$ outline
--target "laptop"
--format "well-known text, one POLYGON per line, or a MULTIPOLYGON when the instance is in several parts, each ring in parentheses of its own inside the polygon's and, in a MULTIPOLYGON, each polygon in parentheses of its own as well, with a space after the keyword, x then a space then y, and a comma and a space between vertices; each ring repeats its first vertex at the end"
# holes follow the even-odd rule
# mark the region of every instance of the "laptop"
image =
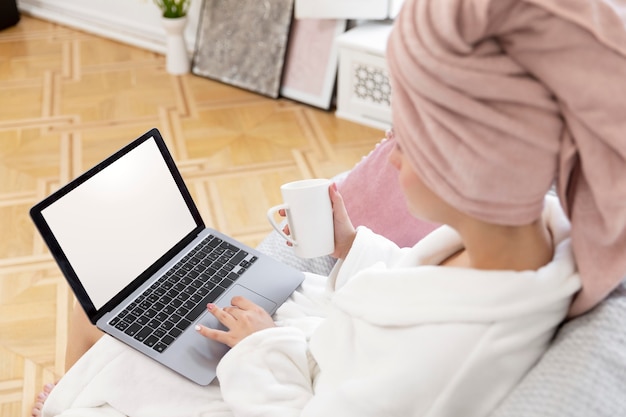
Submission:
POLYGON ((228 349, 225 345, 206 339, 194 330, 196 323, 215 328, 224 328, 206 309, 207 302, 227 307, 234 296, 244 296, 262 307, 272 315, 304 279, 304 274, 232 238, 205 226, 179 171, 158 130, 152 129, 37 204, 29 211, 32 219, 89 319, 101 330, 196 383, 205 386, 214 379, 217 364, 228 349))

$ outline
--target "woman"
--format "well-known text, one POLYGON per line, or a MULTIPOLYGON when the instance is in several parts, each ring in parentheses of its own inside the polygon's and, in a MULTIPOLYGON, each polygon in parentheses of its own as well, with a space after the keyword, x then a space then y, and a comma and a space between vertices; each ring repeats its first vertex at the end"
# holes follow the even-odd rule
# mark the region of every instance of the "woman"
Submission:
POLYGON ((198 327, 198 333, 233 347, 218 365, 219 386, 197 387, 105 336, 76 363, 47 399, 43 415, 169 416, 173 415, 344 416, 487 416, 545 351, 556 328, 567 315, 580 315, 598 303, 626 275, 626 220, 624 175, 626 155, 622 109, 626 107, 626 23, 620 20, 626 7, 607 1, 407 0, 397 19, 387 47, 393 94, 392 110, 397 146, 389 161, 399 170, 399 182, 412 215, 443 225, 412 248, 401 248, 365 228, 353 229, 338 191, 331 186, 338 262, 328 278, 309 275, 302 288, 272 318, 246 299, 234 298, 230 308, 207 307, 228 328, 224 332, 198 327), (560 200, 543 196, 555 182, 560 200))

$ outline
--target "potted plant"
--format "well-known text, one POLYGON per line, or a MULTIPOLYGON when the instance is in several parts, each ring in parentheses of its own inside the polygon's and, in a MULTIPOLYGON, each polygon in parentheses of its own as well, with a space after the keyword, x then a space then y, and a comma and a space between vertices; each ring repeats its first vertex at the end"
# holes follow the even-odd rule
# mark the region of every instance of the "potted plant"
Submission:
POLYGON ((154 0, 155 4, 160 8, 162 12, 162 16, 165 18, 178 18, 185 17, 189 6, 190 0, 154 0))
POLYGON ((184 38, 184 32, 187 22, 187 11, 191 0, 154 0, 155 4, 161 9, 162 15, 162 24, 166 32, 166 70, 172 74, 184 74, 189 72, 190 66, 190 61, 184 38))

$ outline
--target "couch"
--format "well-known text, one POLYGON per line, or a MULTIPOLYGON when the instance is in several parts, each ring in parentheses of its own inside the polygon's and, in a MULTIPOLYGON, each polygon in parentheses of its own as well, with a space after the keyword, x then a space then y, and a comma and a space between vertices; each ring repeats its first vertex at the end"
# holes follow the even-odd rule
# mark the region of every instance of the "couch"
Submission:
MULTIPOLYGON (((563 324, 557 333, 550 348, 519 384, 492 413, 493 417, 626 417, 626 279, 611 295, 591 312, 563 324)), ((393 146, 392 140, 384 140, 349 172, 339 175, 335 179, 342 194, 348 211, 355 226, 364 225, 396 242, 400 246, 411 246, 436 226, 415 220, 408 212, 396 181, 394 169, 387 163, 387 156, 393 146)), ((327 275, 335 262, 331 257, 304 259, 296 257, 277 232, 272 232, 259 244, 258 249, 300 270, 327 275)))

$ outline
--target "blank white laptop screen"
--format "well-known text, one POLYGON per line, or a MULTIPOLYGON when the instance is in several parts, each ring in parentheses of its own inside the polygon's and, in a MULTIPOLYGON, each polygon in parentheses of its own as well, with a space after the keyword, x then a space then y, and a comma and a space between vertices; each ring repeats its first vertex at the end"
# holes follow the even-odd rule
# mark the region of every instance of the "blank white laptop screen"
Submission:
POLYGON ((196 224, 153 138, 143 143, 43 210, 42 214, 97 310, 100 308, 195 228, 196 224))

